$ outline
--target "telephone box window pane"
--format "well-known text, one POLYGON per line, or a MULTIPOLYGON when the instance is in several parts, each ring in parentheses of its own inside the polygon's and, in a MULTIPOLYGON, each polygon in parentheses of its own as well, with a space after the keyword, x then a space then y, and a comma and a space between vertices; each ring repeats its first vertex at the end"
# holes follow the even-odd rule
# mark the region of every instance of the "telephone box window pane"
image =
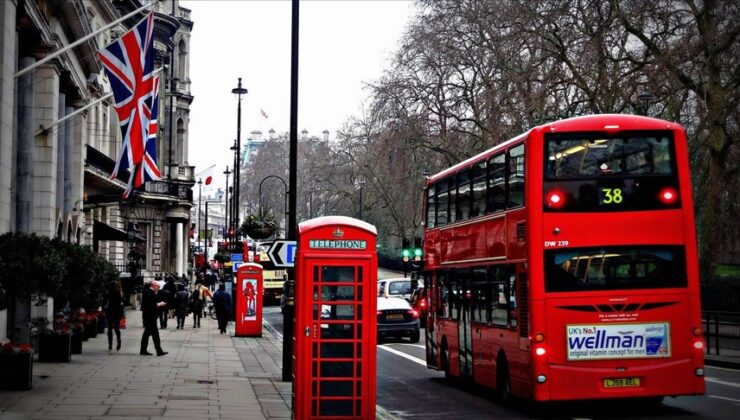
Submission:
POLYGON ((355 310, 354 305, 322 305, 322 319, 341 320, 355 320, 355 310))
POLYGON ((333 343, 321 343, 321 358, 353 358, 354 348, 354 343, 333 343))
POLYGON ((321 377, 325 378, 330 377, 353 377, 353 366, 354 362, 333 362, 321 361, 321 377))
POLYGON ((359 359, 361 359, 362 355, 362 344, 363 343, 359 342, 357 344, 357 356, 355 356, 359 359))
POLYGON ((322 282, 355 282, 355 267, 349 266, 322 266, 322 282))
POLYGON ((358 301, 362 301, 362 293, 363 289, 362 286, 357 286, 357 299, 358 301))
POLYGON ((317 283, 319 280, 319 275, 318 266, 314 266, 313 271, 313 279, 314 283, 317 283))
POLYGON ((363 281, 363 268, 364 267, 361 266, 357 267, 358 273, 357 277, 357 281, 358 283, 362 283, 363 281))
MULTIPOLYGON (((356 395, 357 397, 361 397, 362 395, 362 383, 361 381, 357 381, 356 384, 356 395)), ((360 411, 358 406, 358 412, 360 411)))
POLYGON ((361 400, 357 400, 355 401, 356 409, 356 413, 358 416, 361 412, 361 400))
POLYGON ((313 363, 312 361, 312 377, 314 378, 318 377, 318 364, 315 360, 313 363))
POLYGON ((322 416, 353 416, 353 400, 322 400, 320 404, 319 415, 322 416))
POLYGON ((317 416, 318 412, 318 401, 316 400, 312 400, 311 406, 312 416, 317 416))
POLYGON ((321 381, 320 396, 323 397, 353 397, 353 381, 321 381))
POLYGON ((362 364, 361 362, 357 362, 356 365, 356 375, 354 375, 358 378, 362 378, 362 364))
POLYGON ((344 301, 349 300, 354 301, 355 287, 353 286, 322 286, 321 291, 321 298, 323 302, 344 301))
POLYGON ((318 295, 319 297, 318 290, 318 286, 315 285, 313 288, 313 299, 314 301, 318 301, 318 295))
POLYGON ((317 358, 319 357, 318 352, 318 344, 314 342, 312 346, 313 347, 312 352, 312 356, 313 358, 317 358))
POLYGON ((318 394, 318 381, 314 380, 313 382, 312 380, 312 397, 316 397, 318 394))
POLYGON ((321 339, 350 339, 354 338, 354 324, 322 324, 321 329, 321 339))
POLYGON ((361 340, 362 338, 363 340, 362 331, 362 326, 363 325, 359 324, 357 326, 357 338, 361 340))
MULTIPOLYGON (((318 304, 313 304, 313 320, 319 320, 319 313, 318 304)), ((322 319, 323 317, 323 312, 321 317, 322 319)), ((326 306, 324 305, 323 305, 321 306, 326 306)))

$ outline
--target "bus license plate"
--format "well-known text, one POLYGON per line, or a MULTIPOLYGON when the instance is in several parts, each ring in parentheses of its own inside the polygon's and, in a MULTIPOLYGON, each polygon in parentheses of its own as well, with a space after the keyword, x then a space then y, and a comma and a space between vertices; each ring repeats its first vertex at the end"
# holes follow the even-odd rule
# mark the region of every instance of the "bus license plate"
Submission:
POLYGON ((403 314, 387 314, 386 317, 387 320, 401 320, 404 318, 403 314))
POLYGON ((605 388, 610 388, 631 387, 640 387, 640 378, 634 378, 608 378, 603 380, 605 388))

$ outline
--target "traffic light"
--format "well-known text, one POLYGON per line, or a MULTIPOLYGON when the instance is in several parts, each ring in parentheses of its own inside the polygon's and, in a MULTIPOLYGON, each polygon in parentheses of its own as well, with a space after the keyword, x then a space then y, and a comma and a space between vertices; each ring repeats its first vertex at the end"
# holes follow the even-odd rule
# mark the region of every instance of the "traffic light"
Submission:
POLYGON ((421 261, 423 253, 421 241, 421 237, 416 237, 414 242, 414 247, 413 251, 414 255, 414 260, 417 261, 421 261))
POLYGON ((402 253, 403 261, 405 262, 409 261, 411 254, 410 244, 408 239, 403 237, 402 242, 402 253))

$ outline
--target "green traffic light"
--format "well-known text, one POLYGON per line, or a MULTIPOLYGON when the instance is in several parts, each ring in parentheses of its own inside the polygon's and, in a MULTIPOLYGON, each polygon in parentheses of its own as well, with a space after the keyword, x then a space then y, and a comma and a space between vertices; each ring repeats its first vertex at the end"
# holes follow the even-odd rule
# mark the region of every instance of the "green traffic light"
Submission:
POLYGON ((417 257, 421 257, 422 255, 422 249, 420 248, 415 248, 414 251, 414 255, 417 257))
POLYGON ((402 252, 402 256, 405 257, 409 257, 410 255, 410 250, 406 249, 403 249, 402 252))

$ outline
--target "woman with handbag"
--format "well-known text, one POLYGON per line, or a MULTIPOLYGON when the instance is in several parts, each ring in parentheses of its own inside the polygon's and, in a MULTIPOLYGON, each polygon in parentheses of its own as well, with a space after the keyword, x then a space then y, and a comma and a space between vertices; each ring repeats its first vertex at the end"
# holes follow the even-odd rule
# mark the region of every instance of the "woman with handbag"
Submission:
POLYGON ((124 316, 124 312, 121 287, 119 283, 115 281, 108 284, 104 302, 105 311, 108 329, 108 346, 109 350, 112 350, 112 341, 113 331, 115 331, 117 342, 116 351, 120 350, 121 346, 121 337, 120 328, 121 320, 124 316))

